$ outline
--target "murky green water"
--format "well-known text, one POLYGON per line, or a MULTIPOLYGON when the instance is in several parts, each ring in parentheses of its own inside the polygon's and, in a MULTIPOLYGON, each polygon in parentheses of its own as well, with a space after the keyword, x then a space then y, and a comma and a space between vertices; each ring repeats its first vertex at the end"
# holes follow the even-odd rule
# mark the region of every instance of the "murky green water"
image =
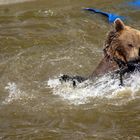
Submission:
POLYGON ((81 10, 86 7, 94 7, 108 11, 114 12, 127 17, 127 24, 139 29, 140 29, 140 14, 138 9, 134 9, 121 4, 127 2, 124 0, 108 0, 104 1, 100 0, 40 0, 36 1, 22 3, 11 5, 1 5, 0 8, 0 139, 3 140, 140 140, 140 77, 134 75, 136 83, 132 81, 132 86, 119 90, 117 93, 117 88, 112 86, 115 83, 109 83, 98 81, 93 87, 74 89, 65 85, 50 88, 48 84, 48 80, 55 85, 55 78, 61 74, 80 75, 86 76, 90 74, 100 61, 102 54, 102 47, 106 34, 111 27, 105 18, 96 14, 92 14, 81 10))

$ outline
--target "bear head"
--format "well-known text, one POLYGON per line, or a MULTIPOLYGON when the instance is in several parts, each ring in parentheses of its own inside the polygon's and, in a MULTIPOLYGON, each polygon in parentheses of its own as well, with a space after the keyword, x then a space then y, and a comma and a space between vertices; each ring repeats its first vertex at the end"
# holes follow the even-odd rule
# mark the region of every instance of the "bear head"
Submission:
POLYGON ((105 42, 104 49, 104 54, 107 59, 110 60, 118 59, 126 63, 132 59, 134 59, 140 56, 140 31, 125 25, 120 19, 116 19, 114 23, 114 30, 109 32, 109 33, 105 42))

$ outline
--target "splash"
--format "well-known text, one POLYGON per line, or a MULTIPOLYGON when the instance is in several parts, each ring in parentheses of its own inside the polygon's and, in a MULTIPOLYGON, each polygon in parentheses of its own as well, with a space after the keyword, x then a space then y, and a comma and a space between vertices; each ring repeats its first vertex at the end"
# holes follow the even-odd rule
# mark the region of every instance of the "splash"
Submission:
POLYGON ((52 88, 53 92, 53 94, 58 95, 64 100, 66 100, 71 104, 72 104, 76 105, 89 103, 91 100, 92 99, 98 98, 103 99, 119 99, 126 98, 133 99, 137 96, 139 98, 138 93, 140 90, 140 80, 138 80, 140 77, 140 73, 135 73, 128 78, 124 80, 125 84, 125 86, 119 86, 120 80, 119 82, 118 78, 112 78, 111 76, 107 75, 105 75, 99 78, 94 81, 90 81, 88 80, 82 83, 78 84, 79 85, 75 88, 73 88, 72 83, 68 82, 64 83, 61 83, 58 78, 54 79, 50 79, 48 82, 49 87, 52 88))
POLYGON ((8 86, 5 86, 5 90, 8 91, 8 95, 9 94, 3 102, 3 104, 8 104, 12 103, 12 102, 17 100, 21 100, 25 98, 28 99, 26 98, 30 99, 28 98, 32 98, 34 97, 29 97, 26 93, 19 88, 16 83, 12 82, 10 82, 6 85, 8 86))

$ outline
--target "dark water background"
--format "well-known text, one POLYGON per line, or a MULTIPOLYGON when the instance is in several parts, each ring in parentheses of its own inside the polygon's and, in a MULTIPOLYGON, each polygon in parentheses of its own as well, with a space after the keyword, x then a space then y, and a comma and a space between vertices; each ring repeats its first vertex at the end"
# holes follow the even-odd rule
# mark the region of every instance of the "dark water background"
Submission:
POLYGON ((111 84, 105 86, 99 82, 97 88, 80 89, 74 90, 66 86, 63 90, 63 95, 61 91, 63 87, 51 88, 48 85, 48 80, 51 79, 51 83, 55 84, 55 78, 61 74, 80 75, 86 76, 90 74, 99 62, 102 56, 102 47, 107 33, 112 27, 112 25, 108 24, 107 19, 96 14, 92 14, 82 10, 83 8, 90 7, 95 7, 107 11, 116 13, 127 17, 126 23, 140 30, 140 13, 139 9, 135 9, 125 5, 125 0, 53 0, 40 0, 36 1, 5 5, 0 5, 0 139, 3 140, 140 140, 140 77, 136 76, 134 79, 138 81, 131 86, 117 92, 118 93, 112 94, 118 89, 110 88, 111 84), (94 96, 95 93, 102 96, 94 96), (66 93, 69 90, 72 94, 66 93), (104 94, 107 90, 109 93, 104 94), (107 98, 106 94, 110 96, 107 98))

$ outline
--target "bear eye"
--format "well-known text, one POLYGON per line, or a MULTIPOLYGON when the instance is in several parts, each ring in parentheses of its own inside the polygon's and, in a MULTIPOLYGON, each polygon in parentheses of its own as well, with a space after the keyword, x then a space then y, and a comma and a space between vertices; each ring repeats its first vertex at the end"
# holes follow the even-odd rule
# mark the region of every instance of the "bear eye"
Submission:
POLYGON ((131 44, 128 44, 129 49, 130 48, 131 48, 135 47, 131 44))

